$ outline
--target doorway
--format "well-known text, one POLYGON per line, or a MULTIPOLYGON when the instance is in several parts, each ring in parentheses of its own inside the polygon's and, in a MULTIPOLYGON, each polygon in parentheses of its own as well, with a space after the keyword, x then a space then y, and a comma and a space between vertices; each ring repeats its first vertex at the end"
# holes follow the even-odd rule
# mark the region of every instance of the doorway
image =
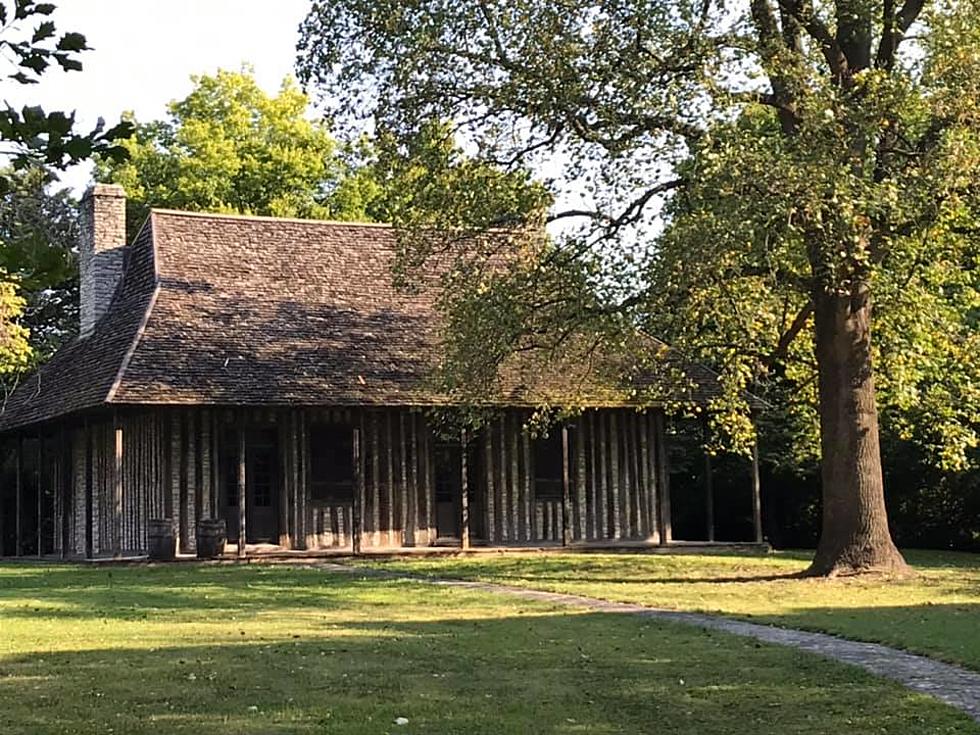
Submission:
MULTIPOLYGON (((247 429, 245 435, 245 467, 246 543, 279 543, 279 516, 278 507, 280 484, 278 434, 273 428, 247 429)), ((230 429, 224 433, 222 445, 223 494, 223 515, 226 521, 229 541, 237 543, 239 534, 238 459, 238 435, 236 430, 230 429)))
MULTIPOLYGON (((449 543, 460 542, 462 534, 462 445, 458 442, 443 442, 434 445, 434 491, 436 507, 436 527, 438 540, 449 543)), ((470 441, 467 445, 467 479, 470 539, 484 539, 483 504, 482 500, 483 486, 479 483, 484 472, 479 441, 470 441)))

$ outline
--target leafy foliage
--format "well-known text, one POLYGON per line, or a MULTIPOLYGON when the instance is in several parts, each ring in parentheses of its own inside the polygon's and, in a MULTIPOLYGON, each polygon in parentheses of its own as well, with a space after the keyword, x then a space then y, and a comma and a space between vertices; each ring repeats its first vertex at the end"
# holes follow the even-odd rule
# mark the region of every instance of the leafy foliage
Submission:
MULTIPOLYGON (((552 253, 531 269, 574 262, 582 278, 535 278, 546 287, 532 298, 520 278, 485 279, 487 271, 467 260, 449 306, 474 358, 501 362, 528 343, 567 344, 569 331, 617 345, 625 324, 640 325, 721 371, 727 396, 714 407, 715 429, 738 443, 751 437, 744 390, 749 387, 770 400, 773 457, 795 466, 815 459, 817 394, 812 322, 813 294, 874 293, 874 365, 886 429, 925 448, 934 463, 953 469, 968 466, 978 439, 976 241, 980 51, 975 0, 910 0, 904 3, 766 1, 743 3, 649 0, 634 3, 519 0, 500 7, 478 2, 346 0, 315 4, 301 29, 300 79, 321 92, 321 104, 341 121, 372 118, 396 140, 409 141, 429 119, 450 120, 454 136, 483 163, 545 172, 551 195, 552 253), (481 319, 480 293, 495 318, 481 319), (588 304, 614 305, 603 313, 588 304)), ((447 198, 406 192, 416 206, 438 211, 447 198)), ((464 217, 455 224, 478 230, 486 223, 464 217)))
POLYGON ((344 199, 349 209, 334 208, 329 195, 345 173, 335 142, 324 124, 307 118, 307 98, 287 79, 276 96, 267 96, 247 69, 241 72, 220 71, 214 76, 194 76, 194 89, 185 99, 169 103, 169 119, 136 125, 135 135, 122 143, 129 155, 126 160, 101 161, 96 178, 120 184, 126 189, 134 209, 131 224, 139 225, 150 207, 294 217, 351 219, 363 214, 363 206, 357 199, 344 199))
MULTIPOLYGON (((15 169, 38 165, 62 169, 86 159, 97 153, 107 158, 120 159, 125 152, 114 142, 131 133, 129 124, 122 123, 107 129, 102 119, 88 134, 75 131, 75 114, 58 111, 45 112, 40 106, 25 106, 20 111, 6 103, 0 111, 0 156, 6 157, 15 169)), ((76 32, 58 33, 55 23, 50 19, 56 8, 52 3, 38 3, 31 0, 1 0, 0 5, 0 77, 11 83, 25 85, 37 83, 42 74, 54 65, 65 71, 81 71, 82 65, 77 56, 88 49, 84 35, 76 32)), ((0 195, 10 186, 7 176, 0 176, 0 195)))
POLYGON ((0 199, 0 269, 15 277, 20 291, 25 300, 25 310, 21 322, 29 331, 34 360, 44 360, 63 342, 76 332, 78 321, 78 295, 76 246, 78 209, 77 203, 66 189, 51 191, 51 175, 42 169, 33 168, 9 173, 10 188, 0 199))
POLYGON ((0 380, 23 370, 27 366, 30 353, 27 330, 20 322, 26 302, 18 292, 17 283, 6 272, 0 271, 0 380))

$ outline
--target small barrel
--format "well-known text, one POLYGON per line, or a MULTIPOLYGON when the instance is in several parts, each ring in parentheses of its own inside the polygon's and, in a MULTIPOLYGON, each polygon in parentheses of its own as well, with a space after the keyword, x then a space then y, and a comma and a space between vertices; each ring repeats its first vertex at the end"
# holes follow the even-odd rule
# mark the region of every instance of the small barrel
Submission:
POLYGON ((203 559, 212 559, 219 558, 224 555, 227 538, 226 521, 222 519, 203 519, 198 522, 196 539, 197 543, 197 557, 203 559))
POLYGON ((173 520, 169 518, 165 519, 149 519, 148 524, 148 556, 151 561, 173 561, 176 557, 176 535, 173 520))

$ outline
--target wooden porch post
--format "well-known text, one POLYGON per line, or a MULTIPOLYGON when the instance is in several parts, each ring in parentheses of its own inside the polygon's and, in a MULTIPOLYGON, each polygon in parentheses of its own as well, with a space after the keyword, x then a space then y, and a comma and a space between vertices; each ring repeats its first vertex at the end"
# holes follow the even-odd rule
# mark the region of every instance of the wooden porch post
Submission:
POLYGON ((15 556, 22 556, 22 514, 23 492, 22 482, 23 450, 23 437, 18 435, 15 462, 15 556))
POLYGON ((238 471, 237 475, 238 485, 238 557, 243 559, 246 555, 246 439, 243 416, 239 416, 237 424, 238 444, 238 471))
POLYGON ((351 525, 352 553, 358 555, 361 549, 361 497, 364 490, 364 481, 361 463, 361 430, 356 426, 353 430, 353 460, 355 476, 355 486, 352 501, 351 525))
MULTIPOLYGON (((713 475, 712 460, 709 452, 706 448, 704 451, 704 482, 706 513, 706 525, 707 539, 710 543, 715 541, 715 525, 714 502, 713 475)), ((707 420, 705 420, 702 425, 704 439, 707 444, 709 430, 707 420)))
POLYGON ((759 462, 758 441, 753 444, 752 451, 752 505, 754 534, 756 543, 763 543, 763 534, 761 512, 761 502, 759 462))
POLYGON ((705 450, 704 455, 705 487, 706 517, 706 523, 707 539, 710 543, 715 541, 714 495, 713 486, 713 476, 712 463, 710 454, 705 450))
POLYGON ((655 439, 657 455, 657 468, 659 492, 660 538, 661 545, 669 544, 672 540, 671 511, 668 461, 663 412, 658 412, 655 417, 655 439))
POLYGON ((466 429, 462 429, 461 434, 461 547, 464 551, 470 549, 471 542, 470 535, 470 522, 468 488, 468 468, 467 445, 468 441, 466 429))
POLYGON ((219 412, 217 409, 211 412, 211 445, 210 449, 211 453, 211 487, 212 493, 211 500, 212 518, 216 519, 222 517, 222 513, 220 505, 221 501, 221 495, 219 485, 220 458, 219 433, 221 430, 219 412))
POLYGON ((84 510, 85 542, 84 553, 86 558, 92 558, 94 554, 94 524, 93 511, 94 495, 93 458, 94 446, 92 426, 86 418, 84 430, 85 452, 85 475, 84 510))
POLYGON ((43 435, 39 428, 37 436, 37 448, 35 457, 36 461, 34 472, 34 484, 36 496, 36 556, 40 559, 43 555, 43 507, 42 482, 41 469, 43 465, 43 435))
POLYGON ((571 523, 572 519, 570 489, 569 454, 569 438, 567 425, 563 424, 561 437, 562 441, 562 529, 562 545, 567 546, 571 544, 572 540, 571 523))
POLYGON ((6 482, 7 478, 5 471, 10 458, 8 454, 10 447, 9 443, 3 442, 0 446, 0 470, 4 471, 0 488, 0 559, 5 556, 6 525, 8 522, 5 510, 6 493, 9 491, 6 482))
POLYGON ((119 421, 118 416, 114 416, 114 467, 113 486, 114 490, 113 497, 113 544, 114 556, 118 558, 122 555, 123 516, 123 430, 119 421))
POLYGON ((72 458, 71 446, 67 438, 67 433, 64 425, 61 426, 59 437, 59 459, 61 470, 59 478, 60 484, 59 491, 61 495, 61 559, 70 557, 69 549, 71 545, 71 530, 70 519, 74 517, 74 504, 72 458))

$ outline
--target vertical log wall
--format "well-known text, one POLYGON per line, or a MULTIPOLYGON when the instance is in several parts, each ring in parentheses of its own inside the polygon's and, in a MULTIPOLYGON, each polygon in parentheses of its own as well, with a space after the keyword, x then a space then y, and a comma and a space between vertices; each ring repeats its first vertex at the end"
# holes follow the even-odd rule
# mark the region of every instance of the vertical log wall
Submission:
MULTIPOLYGON (((238 426, 273 429, 279 447, 275 511, 279 545, 296 549, 352 549, 354 536, 354 500, 314 501, 310 488, 311 456, 310 429, 326 423, 358 431, 359 460, 354 491, 359 512, 361 549, 429 545, 436 542, 435 436, 422 411, 407 409, 243 409, 162 407, 124 410, 6 443, 3 478, 18 477, 15 489, 7 478, 0 494, 0 541, 5 554, 16 544, 16 553, 98 557, 146 553, 148 520, 169 517, 175 522, 181 552, 195 553, 197 520, 223 516, 228 477, 221 457, 238 449, 223 447, 238 426)), ((468 437, 467 503, 460 505, 460 539, 468 533, 472 544, 519 545, 629 541, 656 542, 669 535, 669 501, 662 415, 624 409, 590 410, 567 425, 564 435, 562 496, 535 497, 535 439, 524 432, 525 412, 504 412, 483 431, 468 437)))
POLYGON ((516 412, 505 415, 483 432, 483 471, 488 535, 484 540, 491 545, 522 545, 530 543, 578 543, 622 540, 657 542, 659 538, 656 508, 661 480, 657 468, 656 448, 661 441, 653 415, 628 409, 588 410, 568 426, 568 443, 563 441, 566 491, 561 499, 540 499, 535 496, 533 440, 522 430, 526 416, 516 412))

